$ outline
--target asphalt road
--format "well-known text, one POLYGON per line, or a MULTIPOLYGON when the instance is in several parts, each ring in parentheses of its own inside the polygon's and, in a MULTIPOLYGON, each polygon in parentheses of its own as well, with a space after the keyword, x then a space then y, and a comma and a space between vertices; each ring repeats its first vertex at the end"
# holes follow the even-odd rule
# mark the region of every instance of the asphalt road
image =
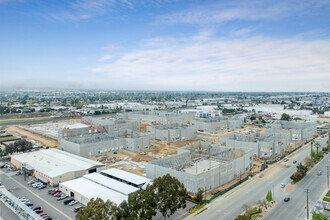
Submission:
POLYGON ((287 194, 290 198, 290 202, 279 201, 279 204, 272 209, 263 219, 265 220, 269 219, 270 220, 297 219, 295 220, 302 219, 300 220, 306 219, 307 215, 307 196, 306 189, 310 190, 309 191, 309 213, 311 213, 311 210, 315 205, 319 198, 326 189, 327 191, 327 170, 326 166, 330 165, 329 161, 330 157, 329 153, 319 164, 312 169, 310 173, 303 178, 297 185, 294 189, 290 190, 287 194), (318 171, 322 172, 321 176, 316 175, 318 171))
MULTIPOLYGON (((233 219, 244 211, 242 207, 244 203, 252 207, 259 200, 264 200, 268 190, 272 190, 273 194, 273 200, 279 201, 279 207, 284 204, 281 203, 285 197, 290 196, 291 198, 291 193, 297 190, 301 183, 296 186, 297 189, 293 189, 285 193, 284 188, 279 187, 281 183, 287 184, 291 182, 290 177, 296 170, 296 164, 293 164, 293 161, 303 162, 304 158, 310 155, 310 144, 308 144, 289 156, 289 162, 280 161, 277 165, 262 172, 262 175, 257 175, 219 198, 208 206, 206 210, 198 215, 194 216, 192 215, 187 217, 186 219, 195 219, 199 220, 212 219, 221 219, 226 220, 233 219)), ((322 180, 321 178, 318 178, 314 181, 307 184, 316 194, 320 193, 315 188, 322 186, 320 191, 324 191, 323 183, 326 180, 322 180)), ((294 205, 296 201, 295 195, 290 203, 290 204, 294 205)), ((290 212, 298 214, 297 209, 292 209, 292 206, 290 212)), ((305 202, 305 193, 300 199, 305 202)), ((282 218, 282 220, 287 219, 296 219, 294 218, 282 218)), ((304 178, 308 179, 311 178, 309 175, 304 178)), ((328 157, 323 160, 324 161, 328 161, 328 157)), ((274 217, 278 212, 274 211, 274 217)), ((276 218, 267 218, 271 220, 276 218)), ((305 184, 302 188, 306 188, 305 184)), ((305 179, 301 182, 307 181, 305 179)), ((325 165, 322 162, 321 165, 325 165)), ((311 173, 312 176, 315 173, 311 173)), ((298 206, 296 207, 300 208, 302 207, 298 206)))

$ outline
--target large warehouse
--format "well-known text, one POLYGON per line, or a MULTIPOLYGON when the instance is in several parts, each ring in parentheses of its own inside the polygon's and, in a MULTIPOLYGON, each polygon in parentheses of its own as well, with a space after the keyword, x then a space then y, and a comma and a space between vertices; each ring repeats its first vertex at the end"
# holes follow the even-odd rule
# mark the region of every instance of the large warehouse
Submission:
POLYGON ((82 176, 89 173, 98 172, 106 168, 104 164, 91 160, 66 152, 56 149, 50 149, 46 150, 43 150, 25 153, 11 156, 11 161, 12 165, 18 168, 22 169, 26 168, 34 176, 41 181, 47 183, 52 186, 56 186, 60 183, 66 181, 82 176))
POLYGON ((79 202, 85 205, 93 198, 100 198, 105 201, 109 200, 113 202, 118 205, 123 201, 128 199, 129 194, 136 191, 140 189, 138 186, 142 186, 151 182, 151 180, 147 178, 140 176, 124 171, 113 168, 114 169, 110 169, 102 171, 101 174, 97 173, 87 174, 80 178, 61 183, 60 184, 59 189, 68 196, 73 198, 79 202))

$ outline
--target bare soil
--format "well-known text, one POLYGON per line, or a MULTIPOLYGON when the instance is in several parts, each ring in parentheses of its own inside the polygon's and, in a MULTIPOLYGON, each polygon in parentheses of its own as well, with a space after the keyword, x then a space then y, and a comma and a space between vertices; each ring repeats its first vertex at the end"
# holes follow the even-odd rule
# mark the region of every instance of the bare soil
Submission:
POLYGON ((44 134, 37 133, 26 129, 25 130, 26 126, 8 126, 6 129, 7 132, 14 135, 19 136, 27 136, 27 140, 35 140, 39 142, 41 144, 48 147, 55 148, 60 148, 60 143, 59 143, 57 138, 51 137, 44 134))

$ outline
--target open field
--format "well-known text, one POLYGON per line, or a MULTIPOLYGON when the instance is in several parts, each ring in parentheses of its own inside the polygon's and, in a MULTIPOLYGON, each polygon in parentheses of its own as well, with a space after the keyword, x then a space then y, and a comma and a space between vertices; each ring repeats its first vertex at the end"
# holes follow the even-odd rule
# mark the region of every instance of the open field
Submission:
POLYGON ((38 121, 51 120, 55 118, 46 117, 42 117, 44 118, 37 118, 21 119, 16 119, 18 120, 14 119, 10 120, 0 121, 0 124, 2 124, 14 123, 33 122, 38 121))
POLYGON ((8 126, 6 129, 7 132, 14 135, 19 136, 27 136, 27 140, 35 140, 39 142, 42 145, 53 148, 59 148, 60 144, 57 139, 57 138, 52 137, 42 134, 31 131, 26 129, 26 126, 8 126))

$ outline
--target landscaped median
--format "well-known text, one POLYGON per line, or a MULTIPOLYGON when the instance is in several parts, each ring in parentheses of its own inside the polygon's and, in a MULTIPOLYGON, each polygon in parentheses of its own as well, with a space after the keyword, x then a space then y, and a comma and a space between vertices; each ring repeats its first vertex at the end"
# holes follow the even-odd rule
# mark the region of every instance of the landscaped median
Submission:
POLYGON ((206 205, 204 204, 200 206, 189 211, 190 214, 192 214, 201 209, 206 205))
POLYGON ((262 201, 260 200, 256 203, 257 205, 250 208, 249 207, 248 205, 243 205, 242 207, 247 210, 240 215, 235 218, 235 220, 248 220, 250 219, 255 220, 259 220, 263 218, 277 203, 278 202, 272 201, 268 202, 264 200, 262 201))

